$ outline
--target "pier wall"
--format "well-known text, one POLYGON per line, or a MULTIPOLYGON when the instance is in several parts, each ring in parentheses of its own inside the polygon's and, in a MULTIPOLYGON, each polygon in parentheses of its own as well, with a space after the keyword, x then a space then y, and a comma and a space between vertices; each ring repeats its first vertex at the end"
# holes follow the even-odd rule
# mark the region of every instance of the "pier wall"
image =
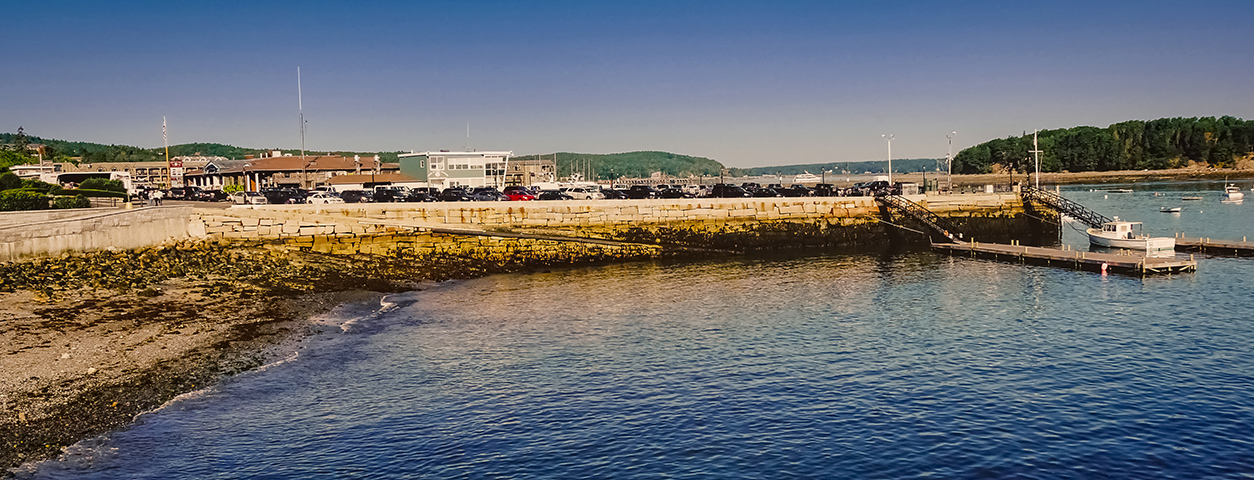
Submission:
POLYGON ((11 261, 29 257, 49 256, 69 251, 81 252, 113 248, 128 249, 154 245, 168 240, 188 237, 188 220, 193 215, 191 206, 164 206, 139 208, 126 210, 107 208, 79 209, 27 212, 5 212, 0 215, 0 261, 11 261))
MULTIPOLYGON (((539 202, 388 203, 374 204, 237 206, 224 211, 197 209, 188 227, 192 235, 232 239, 268 239, 297 248, 336 254, 407 252, 421 255, 436 254, 502 257, 517 256, 564 257, 571 249, 600 251, 627 248, 566 244, 573 240, 599 240, 635 245, 690 250, 745 251, 882 245, 889 241, 927 244, 928 237, 883 221, 881 207, 870 197, 823 197, 795 199, 685 199, 539 202)), ((1017 195, 973 195, 936 198, 919 195, 910 197, 984 239, 1017 234, 1031 230, 1017 195)))

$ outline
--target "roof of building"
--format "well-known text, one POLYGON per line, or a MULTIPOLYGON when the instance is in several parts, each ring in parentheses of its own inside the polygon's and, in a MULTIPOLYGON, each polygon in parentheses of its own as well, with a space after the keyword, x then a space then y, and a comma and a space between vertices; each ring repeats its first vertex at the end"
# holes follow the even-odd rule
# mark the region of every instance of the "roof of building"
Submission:
POLYGON ((396 172, 384 172, 375 175, 365 174, 356 174, 340 175, 334 176, 326 180, 325 183, 333 185, 379 183, 383 182, 400 183, 420 182, 420 180, 412 176, 396 172))
MULTIPOLYGON (((326 171, 331 170, 356 171, 359 164, 352 158, 336 155, 308 155, 304 156, 282 156, 240 160, 217 160, 210 162, 216 165, 221 173, 229 173, 240 172, 246 168, 252 172, 302 171, 326 171)), ((360 168, 365 171, 375 168, 375 160, 371 157, 361 157, 360 162, 360 168)), ((380 162, 379 168, 384 171, 399 170, 399 164, 380 162)))

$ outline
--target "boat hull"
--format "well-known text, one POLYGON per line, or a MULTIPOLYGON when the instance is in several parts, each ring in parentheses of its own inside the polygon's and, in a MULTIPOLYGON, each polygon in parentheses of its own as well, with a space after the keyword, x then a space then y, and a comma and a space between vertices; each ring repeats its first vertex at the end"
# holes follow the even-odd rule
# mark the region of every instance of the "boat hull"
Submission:
POLYGON ((1103 232, 1099 229, 1089 228, 1087 231, 1091 244, 1104 247, 1144 250, 1173 250, 1175 247, 1175 239, 1170 237, 1158 237, 1122 238, 1117 238, 1110 236, 1102 235, 1103 232))

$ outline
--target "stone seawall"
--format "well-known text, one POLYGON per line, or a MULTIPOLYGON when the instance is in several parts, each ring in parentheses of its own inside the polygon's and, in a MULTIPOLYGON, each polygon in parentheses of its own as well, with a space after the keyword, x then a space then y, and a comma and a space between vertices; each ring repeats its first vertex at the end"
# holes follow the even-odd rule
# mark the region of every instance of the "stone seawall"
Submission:
MULTIPOLYGON (((620 243, 614 249, 632 248, 631 257, 642 254, 641 248, 715 250, 736 252, 798 248, 849 247, 879 245, 889 241, 925 244, 929 238, 907 219, 893 219, 870 196, 792 199, 691 199, 607 201, 430 203, 422 204, 274 205, 195 211, 188 230, 194 235, 231 239, 262 239, 309 251, 338 254, 487 256, 493 258, 563 258, 575 251, 606 251, 607 244, 557 245, 595 240, 620 243)), ((1019 198, 1014 195, 982 195, 934 197, 918 196, 909 198, 950 219, 971 236, 989 240, 1039 233, 1039 224, 1027 218, 1019 198)))
POLYGON ((82 252, 113 248, 122 249, 138 248, 156 244, 172 239, 179 239, 188 237, 188 220, 193 213, 190 206, 163 206, 123 210, 108 208, 28 212, 7 212, 0 215, 0 261, 11 261, 29 257, 49 256, 69 251, 82 252))

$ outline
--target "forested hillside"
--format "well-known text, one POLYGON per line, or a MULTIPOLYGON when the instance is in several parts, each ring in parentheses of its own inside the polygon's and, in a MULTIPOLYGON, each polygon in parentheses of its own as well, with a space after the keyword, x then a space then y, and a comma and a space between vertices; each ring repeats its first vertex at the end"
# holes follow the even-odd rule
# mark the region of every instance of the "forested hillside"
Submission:
MULTIPOLYGON (((1088 126, 1040 131, 1041 170, 1051 172, 1068 171, 1072 172, 1155 169, 1174 168, 1188 166, 1190 162, 1207 164, 1219 168, 1234 166, 1254 150, 1254 123, 1230 116, 1191 118, 1168 118, 1146 121, 1128 121, 1101 128, 1088 126)), ((993 140, 962 150, 954 159, 954 173, 982 173, 1010 169, 1021 172, 1034 169, 1031 132, 1021 136, 993 140)))
POLYGON ((720 174, 723 167, 721 163, 707 158, 653 151, 634 152, 607 154, 592 154, 561 152, 554 154, 533 155, 513 157, 520 160, 535 159, 556 159, 559 177, 568 177, 571 172, 579 172, 589 179, 608 179, 624 177, 648 177, 654 172, 661 172, 667 175, 680 177, 709 175, 716 176, 720 174))
MULTIPOLYGON (((40 144, 44 145, 43 156, 46 161, 77 163, 89 163, 163 161, 165 157, 165 148, 143 148, 124 145, 107 145, 85 142, 73 142, 25 135, 20 132, 16 134, 10 133, 0 133, 0 145, 10 145, 9 153, 22 153, 26 150, 17 146, 40 144)), ((249 155, 256 156, 269 152, 273 149, 246 148, 214 143, 189 143, 169 146, 170 157, 195 155, 224 157, 230 159, 242 159, 249 155)), ((383 161, 396 161, 398 152, 329 152, 333 154, 372 156, 378 154, 383 161)), ((320 154, 328 154, 328 152, 316 152, 320 154)), ((23 163, 24 159, 15 163, 23 163)))

